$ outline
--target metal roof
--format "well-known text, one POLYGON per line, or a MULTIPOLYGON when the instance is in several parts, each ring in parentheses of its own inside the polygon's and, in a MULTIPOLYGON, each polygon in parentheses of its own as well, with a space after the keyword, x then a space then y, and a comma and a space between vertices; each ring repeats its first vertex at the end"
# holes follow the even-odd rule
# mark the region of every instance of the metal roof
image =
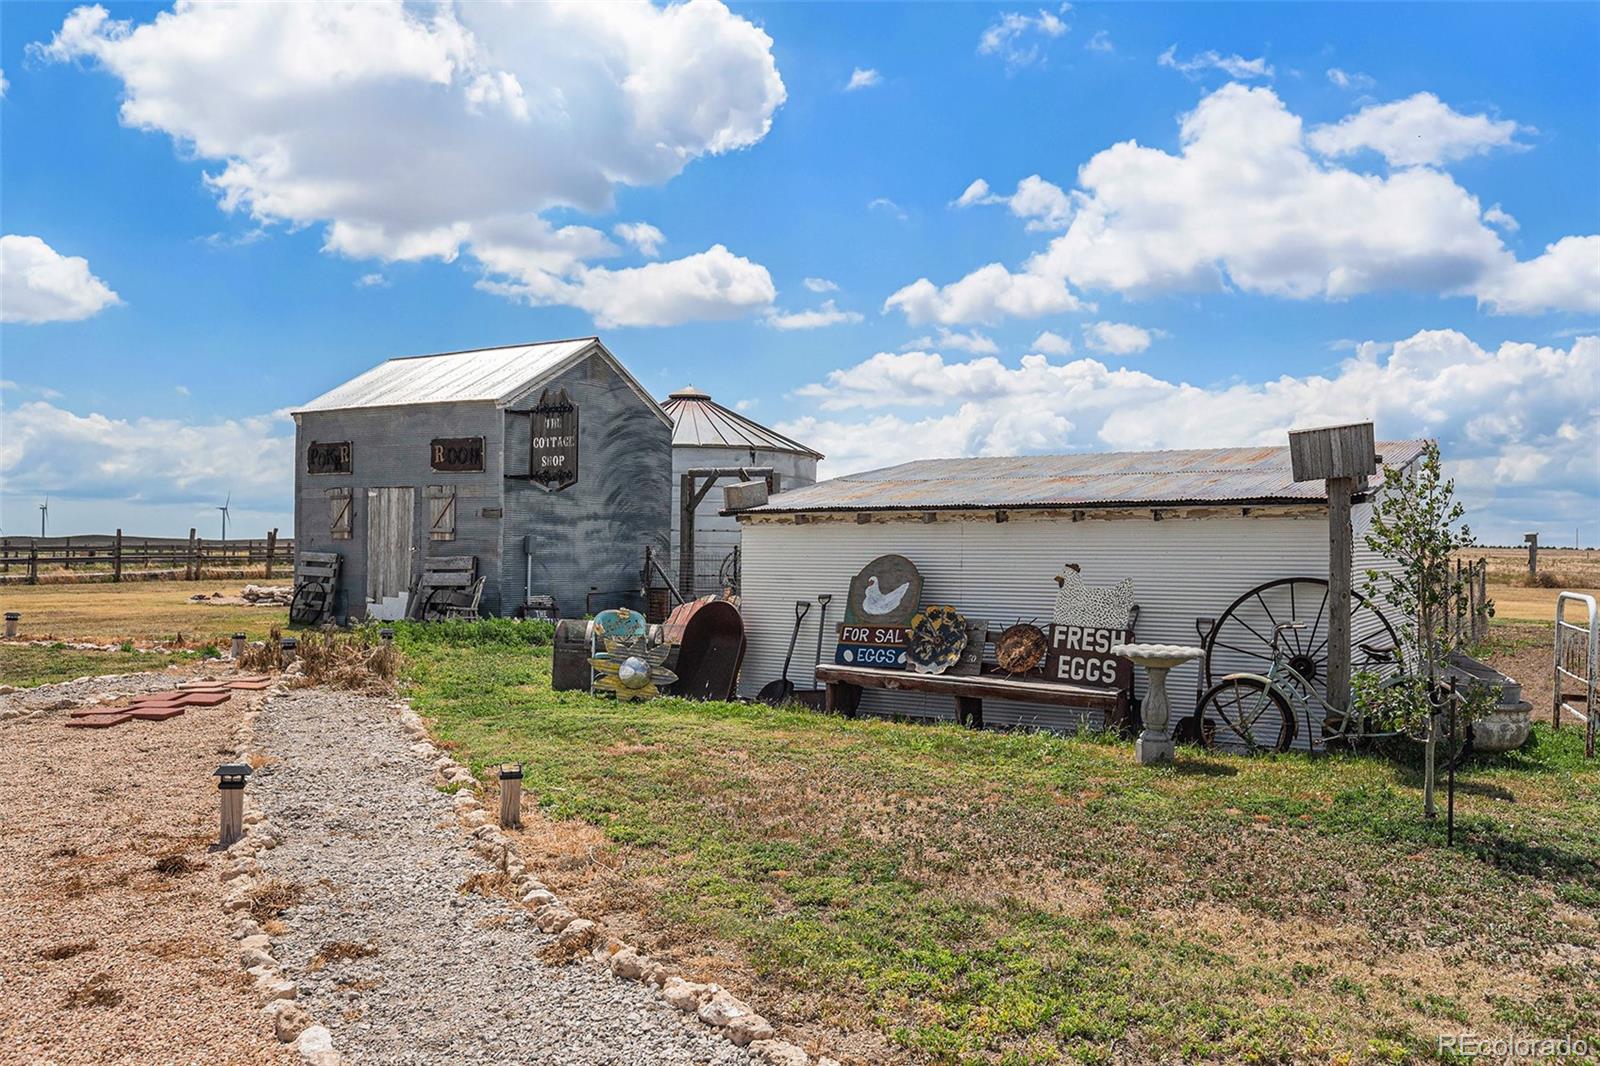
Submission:
MULTIPOLYGON (((861 511, 1143 506, 1193 504, 1258 504, 1326 501, 1324 482, 1294 483, 1288 448, 1260 447, 922 460, 834 479, 779 494, 740 514, 861 511)), ((1386 466, 1405 466, 1423 452, 1425 440, 1378 442, 1377 449, 1386 466)))
POLYGON ((796 453, 818 459, 824 458, 822 454, 713 401, 707 393, 689 386, 670 394, 661 406, 673 423, 672 445, 722 447, 796 453))
POLYGON ((390 359, 296 409, 294 413, 451 402, 492 402, 509 405, 533 387, 568 368, 594 351, 603 354, 636 392, 655 408, 655 402, 604 345, 593 336, 390 359))

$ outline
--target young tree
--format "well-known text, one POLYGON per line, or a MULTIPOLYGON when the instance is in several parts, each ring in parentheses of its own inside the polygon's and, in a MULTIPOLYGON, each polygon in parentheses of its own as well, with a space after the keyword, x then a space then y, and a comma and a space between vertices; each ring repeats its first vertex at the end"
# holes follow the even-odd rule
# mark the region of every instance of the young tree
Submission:
POLYGON ((1475 543, 1469 527, 1461 521, 1466 508, 1454 498, 1454 481, 1444 477, 1437 443, 1429 441, 1420 460, 1403 469, 1385 467, 1383 486, 1375 498, 1370 529, 1365 538, 1368 549, 1399 564, 1395 570, 1366 570, 1364 590, 1369 599, 1386 603, 1399 623, 1403 668, 1413 673, 1413 680, 1392 691, 1387 710, 1393 716, 1422 725, 1425 744, 1424 813, 1434 817, 1434 771, 1438 727, 1433 700, 1451 655, 1461 645, 1469 603, 1466 580, 1453 564, 1459 553, 1475 543))

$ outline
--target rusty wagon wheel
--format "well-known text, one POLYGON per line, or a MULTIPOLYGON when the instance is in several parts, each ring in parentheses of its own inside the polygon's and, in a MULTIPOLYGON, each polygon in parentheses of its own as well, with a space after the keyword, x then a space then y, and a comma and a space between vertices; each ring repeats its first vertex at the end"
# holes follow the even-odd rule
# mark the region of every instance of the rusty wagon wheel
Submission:
MULTIPOLYGON (((1329 632, 1328 581, 1313 577, 1280 578, 1254 587, 1240 596, 1216 619, 1204 641, 1203 679, 1207 689, 1218 684, 1225 675, 1236 673, 1267 674, 1273 662, 1272 641, 1275 627, 1290 621, 1304 623, 1304 628, 1286 631, 1281 639, 1290 665, 1311 684, 1311 691, 1302 695, 1326 701, 1329 632)), ((1378 607, 1357 591, 1352 593, 1351 617, 1352 671, 1373 670, 1388 674, 1399 664, 1399 635, 1378 607)), ((1321 732, 1324 739, 1359 734, 1361 724, 1354 716, 1328 717, 1321 732)))

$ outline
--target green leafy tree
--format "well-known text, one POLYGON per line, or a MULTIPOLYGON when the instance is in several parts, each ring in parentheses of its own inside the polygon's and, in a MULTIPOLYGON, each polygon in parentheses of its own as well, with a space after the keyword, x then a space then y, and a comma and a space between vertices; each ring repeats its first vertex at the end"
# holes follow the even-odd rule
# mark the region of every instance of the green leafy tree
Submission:
MULTIPOLYGON (((1438 727, 1433 701, 1451 656, 1470 634, 1468 580, 1454 565, 1460 553, 1476 544, 1469 527, 1462 521, 1466 508, 1455 498, 1453 480, 1444 476, 1437 443, 1429 442, 1420 460, 1403 468, 1385 467, 1383 485, 1374 502, 1370 528, 1365 539, 1367 548, 1398 566, 1366 571, 1363 591, 1370 600, 1387 604, 1400 632, 1403 667, 1411 677, 1380 692, 1369 681, 1356 683, 1358 697, 1365 696, 1364 712, 1387 721, 1389 727, 1421 732, 1425 743, 1425 814, 1434 815, 1433 780, 1438 727)), ((1477 692, 1469 700, 1476 710, 1483 708, 1484 695, 1477 692)))

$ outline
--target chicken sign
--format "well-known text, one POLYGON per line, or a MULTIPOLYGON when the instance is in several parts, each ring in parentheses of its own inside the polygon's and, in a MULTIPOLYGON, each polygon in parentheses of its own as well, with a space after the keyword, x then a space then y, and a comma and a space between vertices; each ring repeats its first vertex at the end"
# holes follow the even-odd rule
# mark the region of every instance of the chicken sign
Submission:
POLYGON ((881 626, 905 626, 919 609, 923 580, 913 563, 899 555, 884 555, 868 563, 851 582, 845 612, 845 623, 881 626))

